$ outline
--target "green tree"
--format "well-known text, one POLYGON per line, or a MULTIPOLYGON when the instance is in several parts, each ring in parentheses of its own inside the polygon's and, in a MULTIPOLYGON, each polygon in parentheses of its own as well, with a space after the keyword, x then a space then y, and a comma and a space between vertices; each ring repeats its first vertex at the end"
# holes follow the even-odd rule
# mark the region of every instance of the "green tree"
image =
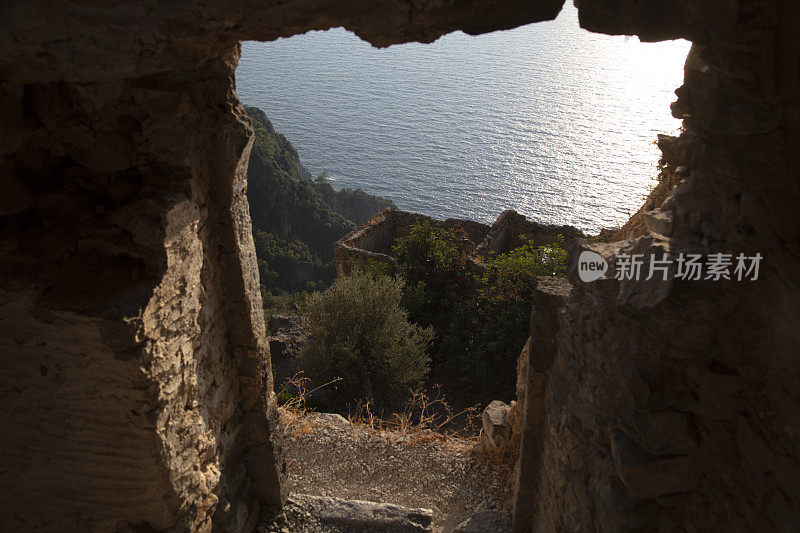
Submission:
MULTIPOLYGON (((464 297, 469 295, 472 291, 471 277, 466 270, 466 260, 465 255, 460 248, 458 236, 454 231, 436 226, 426 221, 413 226, 407 236, 395 240, 392 247, 392 255, 397 261, 397 272, 406 282, 402 303, 409 312, 411 319, 416 323, 433 326, 437 333, 433 354, 440 353, 438 344, 448 336, 447 331, 452 325, 455 310, 463 304, 464 297)), ((435 356, 435 363, 440 363, 435 356)))
POLYGON ((419 328, 408 321, 408 313, 399 305, 404 283, 398 279, 378 277, 362 272, 356 272, 349 276, 340 278, 325 292, 312 294, 306 302, 309 337, 304 347, 302 355, 305 370, 314 380, 322 383, 338 377, 342 380, 334 384, 332 402, 340 406, 359 399, 372 401, 377 409, 394 409, 399 407, 411 389, 420 385, 428 372, 428 359, 425 350, 432 337, 432 330, 419 328))
POLYGON ((436 336, 429 352, 440 379, 448 381, 457 380, 461 388, 469 388, 473 394, 492 399, 514 390, 516 358, 528 335, 532 294, 537 276, 565 276, 566 253, 558 244, 536 247, 530 242, 487 261, 481 274, 475 275, 468 266, 455 232, 425 222, 414 226, 407 236, 395 240, 391 252, 397 261, 396 272, 407 281, 402 300, 413 322, 433 328, 436 336))
POLYGON ((447 366, 458 370, 465 385, 494 384, 496 393, 512 391, 516 376, 516 359, 529 334, 529 326, 533 292, 537 276, 565 276, 567 252, 556 244, 536 247, 529 241, 517 248, 488 261, 484 273, 476 277, 477 286, 473 302, 463 305, 458 327, 453 331, 469 333, 453 339, 447 366))
POLYGON ((535 247, 529 240, 522 245, 487 262, 488 269, 479 279, 483 294, 491 299, 507 302, 526 302, 530 300, 535 284, 536 277, 545 276, 565 277, 567 252, 559 246, 563 241, 563 236, 559 235, 558 244, 535 247))

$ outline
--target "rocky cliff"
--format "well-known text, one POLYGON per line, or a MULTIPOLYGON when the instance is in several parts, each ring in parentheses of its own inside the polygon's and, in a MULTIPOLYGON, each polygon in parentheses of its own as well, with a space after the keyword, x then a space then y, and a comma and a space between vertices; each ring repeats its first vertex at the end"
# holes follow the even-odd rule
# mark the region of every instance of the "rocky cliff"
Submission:
POLYGON ((649 40, 683 36, 694 41, 672 114, 684 120, 681 136, 661 143, 666 166, 675 171, 675 185, 640 217, 642 228, 629 234, 632 238, 611 244, 581 243, 571 253, 571 292, 543 290, 534 307, 528 398, 532 399, 521 461, 529 461, 527 497, 519 494, 515 529, 558 530, 796 530, 800 517, 798 425, 800 406, 793 391, 800 390, 797 322, 800 311, 800 220, 797 216, 800 126, 800 38, 800 9, 795 2, 758 0, 731 2, 623 2, 579 0, 581 24, 590 29, 618 33, 634 32, 649 40), (679 279, 674 268, 666 281, 614 279, 630 255, 677 257, 682 253, 764 256, 757 281, 714 280, 704 273, 701 282, 679 279), (578 258, 582 250, 594 250, 609 262, 611 279, 586 283, 578 276, 578 258))
POLYGON ((268 290, 291 291, 318 287, 331 282, 335 274, 333 263, 333 249, 336 241, 353 229, 358 221, 370 218, 384 209, 395 205, 389 200, 368 194, 360 189, 344 189, 337 192, 324 178, 313 180, 310 173, 302 164, 295 148, 282 134, 276 132, 266 115, 258 108, 248 107, 247 112, 254 129, 254 143, 247 172, 248 195, 261 283, 268 290))

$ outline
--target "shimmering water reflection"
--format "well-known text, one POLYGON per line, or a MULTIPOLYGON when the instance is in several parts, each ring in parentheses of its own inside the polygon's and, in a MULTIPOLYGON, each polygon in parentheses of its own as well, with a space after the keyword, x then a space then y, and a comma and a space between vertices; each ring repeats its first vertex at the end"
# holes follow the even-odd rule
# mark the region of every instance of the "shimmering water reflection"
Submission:
POLYGON ((427 45, 412 43, 378 50, 343 29, 311 33, 269 43, 246 42, 237 75, 237 92, 244 103, 261 107, 298 150, 305 165, 315 174, 327 169, 338 187, 358 187, 391 198, 402 208, 438 217, 461 217, 490 222, 504 209, 511 208, 542 222, 572 224, 589 231, 621 224, 637 209, 652 186, 660 153, 654 143, 657 133, 673 133, 681 124, 669 114, 674 91, 682 82, 682 67, 690 44, 684 41, 644 44, 634 38, 599 36, 579 29, 575 9, 569 2, 557 20, 475 37, 456 32, 427 45))

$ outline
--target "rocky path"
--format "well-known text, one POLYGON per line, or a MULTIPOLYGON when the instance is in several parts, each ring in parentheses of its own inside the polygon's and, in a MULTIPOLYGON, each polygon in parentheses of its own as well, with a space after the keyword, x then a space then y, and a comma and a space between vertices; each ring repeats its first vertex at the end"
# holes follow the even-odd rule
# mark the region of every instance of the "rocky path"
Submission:
MULTIPOLYGON (((431 509, 433 519, 430 529, 420 529, 449 532, 479 509, 498 509, 503 508, 508 475, 507 469, 494 466, 491 461, 475 456, 471 442, 452 438, 445 440, 426 433, 408 434, 376 430, 352 423, 337 415, 311 413, 303 418, 282 411, 285 430, 289 486, 292 494, 305 494, 342 500, 361 500, 398 505, 406 508, 431 509)), ((312 512, 302 509, 303 505, 296 502, 290 504, 282 519, 264 530, 287 531, 322 530, 319 524, 313 525, 312 512)))

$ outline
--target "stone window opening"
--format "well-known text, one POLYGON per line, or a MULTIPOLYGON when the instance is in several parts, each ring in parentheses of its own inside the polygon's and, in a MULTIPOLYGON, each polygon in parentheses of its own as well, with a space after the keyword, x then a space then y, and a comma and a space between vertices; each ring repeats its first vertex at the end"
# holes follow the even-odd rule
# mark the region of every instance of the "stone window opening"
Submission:
MULTIPOLYGON (((286 467, 274 396, 246 192, 246 171, 252 131, 235 92, 234 73, 243 39, 267 41, 312 30, 344 26, 375 46, 411 41, 428 42, 457 29, 477 34, 553 19, 564 5, 561 0, 460 2, 205 2, 197 4, 155 0, 140 3, 50 2, 44 0, 4 4, 0 50, 0 102, 4 123, 0 144, 0 331, 3 449, 0 461, 4 529, 29 531, 130 530, 251 531, 287 500, 286 467)), ((539 286, 530 361, 543 396, 539 412, 527 414, 512 523, 513 530, 738 529, 792 530, 800 521, 797 434, 798 257, 798 76, 800 11, 793 0, 680 1, 576 0, 582 28, 654 41, 684 38, 693 42, 673 113, 685 122, 677 141, 661 143, 664 159, 681 178, 675 190, 623 230, 621 241, 581 243, 602 257, 664 249, 762 253, 764 262, 759 281, 751 284, 590 285, 569 277, 573 287, 539 286)))
MULTIPOLYGON (((534 378, 534 371, 528 371, 531 347, 529 338, 517 359, 516 391, 508 395, 509 405, 502 401, 487 402, 481 420, 484 436, 479 447, 489 453, 510 448, 518 455, 524 425, 526 389, 535 384, 537 397, 542 394, 540 378, 534 378)), ((422 215, 390 209, 335 244, 335 262, 338 275, 344 275, 352 270, 354 265, 364 265, 368 260, 382 259, 391 260, 390 253, 391 243, 397 236, 406 234, 411 226, 421 220, 422 215)), ((472 247, 480 254, 504 253, 520 243, 519 235, 534 236, 536 242, 542 244, 555 242, 555 235, 564 235, 568 244, 578 237, 585 238, 586 234, 570 226, 540 225, 512 211, 505 212, 491 225, 475 224, 472 247)), ((273 361, 277 361, 278 375, 281 380, 297 368, 296 364, 287 366, 283 356, 287 348, 296 349, 293 330, 297 325, 277 316, 274 326, 279 332, 270 342, 273 361)), ((640 211, 648 211, 659 204, 677 181, 675 168, 665 164, 659 169, 650 169, 651 174, 661 174, 656 191, 640 211)), ((563 305, 569 292, 569 285, 554 281, 546 283, 539 291, 544 314, 554 313, 555 305, 563 305)), ((640 213, 621 228, 601 231, 601 239, 609 241, 618 241, 646 232, 640 213)), ((505 510, 511 511, 514 506, 514 493, 523 500, 530 488, 522 482, 523 488, 518 493, 520 460, 515 455, 516 465, 506 474, 510 497, 505 510)), ((346 422, 336 414, 313 415, 314 420, 304 431, 312 432, 311 426, 331 425, 333 432, 340 431, 346 422)), ((256 90, 254 82, 249 81, 248 97, 242 97, 242 81, 237 80, 237 89, 245 104, 258 107, 259 100, 252 96, 259 93, 263 102, 271 84, 256 90)), ((662 149, 676 138, 659 134, 658 148, 662 149)), ((337 496, 334 482, 331 487, 320 490, 323 496, 337 496)), ((556 349, 549 344, 546 348, 538 347, 538 353, 556 349)), ((498 508, 502 505, 491 501, 479 503, 498 508)), ((254 45, 244 42, 243 48, 245 55, 254 45)), ((379 494, 365 493, 364 498, 380 498, 379 494)), ((311 179, 323 168, 316 168, 310 174, 311 179)), ((682 69, 682 60, 670 66, 682 69)), ((290 460, 290 473, 298 462, 290 460)), ((255 72, 254 64, 248 64, 247 68, 255 72)), ((293 435, 290 440, 302 439, 297 435, 293 435)), ((676 86, 681 82, 679 77, 675 82, 676 86)), ((353 472, 358 477, 362 472, 353 472)))

